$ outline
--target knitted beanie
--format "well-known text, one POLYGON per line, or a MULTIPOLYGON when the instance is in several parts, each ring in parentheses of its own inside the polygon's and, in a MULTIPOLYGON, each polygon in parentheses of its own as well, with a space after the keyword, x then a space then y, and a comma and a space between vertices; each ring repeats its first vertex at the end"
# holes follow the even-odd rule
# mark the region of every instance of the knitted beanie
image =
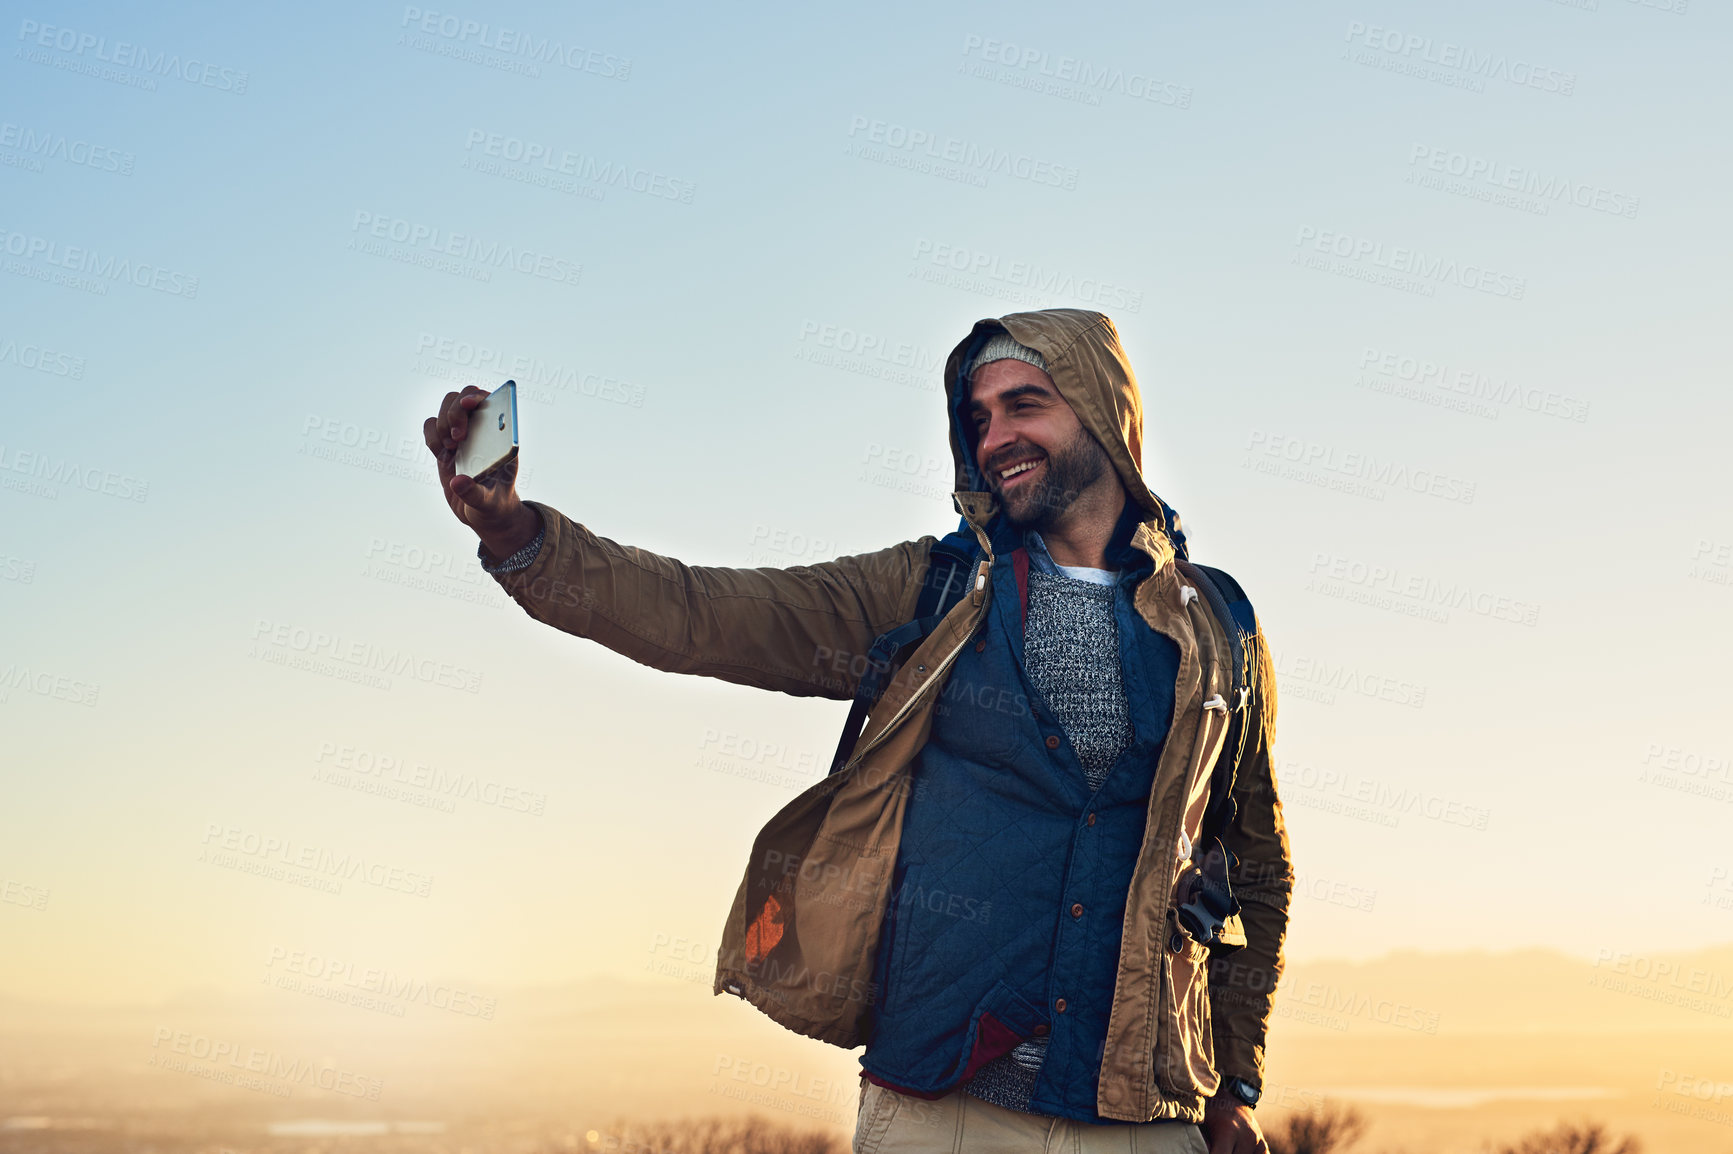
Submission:
POLYGON ((965 377, 970 379, 977 370, 990 362, 1007 359, 1013 359, 1025 362, 1045 372, 1049 371, 1047 364, 1038 352, 1019 343, 1006 332, 1001 331, 990 338, 970 365, 965 377))

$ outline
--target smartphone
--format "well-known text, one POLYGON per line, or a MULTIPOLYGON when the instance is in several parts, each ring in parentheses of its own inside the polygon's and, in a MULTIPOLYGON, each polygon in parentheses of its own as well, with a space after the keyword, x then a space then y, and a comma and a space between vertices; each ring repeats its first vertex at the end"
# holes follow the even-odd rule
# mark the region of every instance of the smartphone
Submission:
POLYGON ((472 411, 465 439, 458 446, 455 464, 455 473, 478 479, 500 465, 515 458, 519 447, 515 380, 508 380, 472 411))

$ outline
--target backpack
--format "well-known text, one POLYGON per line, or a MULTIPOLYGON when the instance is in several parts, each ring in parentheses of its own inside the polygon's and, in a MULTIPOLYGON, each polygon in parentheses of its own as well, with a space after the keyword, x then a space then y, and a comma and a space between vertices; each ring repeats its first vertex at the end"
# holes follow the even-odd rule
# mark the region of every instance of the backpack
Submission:
MULTIPOLYGON (((1219 569, 1175 559, 1181 573, 1198 591, 1228 639, 1233 694, 1227 701, 1231 721, 1212 772, 1205 812, 1188 876, 1182 887, 1177 912, 1184 929, 1204 945, 1232 948, 1244 942, 1233 919, 1241 907, 1232 896, 1227 874, 1237 863, 1220 838, 1237 812, 1232 792, 1254 716, 1253 689, 1259 660, 1257 619, 1249 599, 1235 579, 1219 569)), ((858 686, 829 773, 840 772, 852 754, 868 714, 882 694, 894 663, 906 650, 924 640, 963 597, 974 559, 954 535, 933 545, 913 620, 878 636, 868 654, 867 669, 858 686)))

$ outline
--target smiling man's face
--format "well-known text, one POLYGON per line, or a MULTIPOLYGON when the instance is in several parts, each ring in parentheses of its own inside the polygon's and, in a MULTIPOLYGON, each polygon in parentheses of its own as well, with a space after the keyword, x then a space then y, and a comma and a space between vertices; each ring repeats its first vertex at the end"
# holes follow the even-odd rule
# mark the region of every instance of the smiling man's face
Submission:
POLYGON ((1043 530, 1057 524, 1084 492, 1101 485, 1120 485, 1104 449, 1084 428, 1047 373, 1021 360, 1003 359, 982 366, 971 376, 969 416, 975 430, 977 463, 1013 526, 1043 530))

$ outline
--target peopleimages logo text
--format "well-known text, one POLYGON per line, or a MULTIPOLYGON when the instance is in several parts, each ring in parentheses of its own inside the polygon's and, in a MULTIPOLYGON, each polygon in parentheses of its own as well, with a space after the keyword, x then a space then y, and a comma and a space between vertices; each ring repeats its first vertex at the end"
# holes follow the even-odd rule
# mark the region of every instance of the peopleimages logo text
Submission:
POLYGON ((0 148, 15 150, 34 158, 60 160, 73 165, 129 176, 133 171, 135 159, 132 153, 51 131, 25 127, 9 121, 0 124, 0 148))
POLYGON ((1457 43, 1350 20, 1344 39, 1348 42, 1401 58, 1461 71, 1481 80, 1500 80, 1565 96, 1573 95, 1576 73, 1563 71, 1493 52, 1480 52, 1457 43))
POLYGON ((1159 78, 1149 73, 1093 64, 1089 61, 1068 55, 1054 55, 1042 49, 970 34, 965 36, 963 56, 978 58, 989 63, 1075 85, 1089 93, 1109 92, 1135 99, 1189 109, 1193 93, 1190 87, 1159 78))
POLYGON ((690 205, 695 191, 695 183, 637 166, 602 160, 592 155, 476 128, 467 131, 465 151, 479 151, 486 156, 599 185, 619 187, 655 197, 690 205))
POLYGON ((578 285, 583 265, 562 258, 442 228, 389 215, 356 210, 350 231, 380 241, 388 241, 434 257, 445 256, 460 259, 488 269, 506 269, 558 283, 578 285))
MULTIPOLYGON (((1094 278, 1081 277, 1024 260, 1007 260, 997 254, 922 238, 915 242, 913 260, 919 265, 927 265, 986 283, 1039 294, 1043 298, 1069 298, 1093 307, 1135 312, 1141 308, 1144 293, 1094 278)), ((966 281, 957 287, 970 287, 966 281)))
POLYGON ((187 83, 242 95, 246 93, 249 79, 248 72, 220 66, 175 53, 157 51, 125 41, 109 42, 106 37, 69 28, 43 24, 24 18, 16 38, 28 46, 54 50, 124 68, 134 69, 158 77, 179 79, 187 83))
POLYGON ((94 468, 65 457, 56 458, 49 453, 18 449, 0 442, 0 473, 15 473, 39 479, 53 485, 60 485, 142 503, 148 498, 150 482, 106 469, 94 468))
POLYGON ((1363 261, 1370 265, 1428 281, 1448 284, 1513 300, 1522 300, 1526 291, 1526 279, 1478 265, 1435 256, 1402 246, 1386 246, 1384 242, 1302 225, 1294 243, 1301 248, 1349 261, 1363 261))
POLYGON ((1539 605, 1456 581, 1446 582, 1422 574, 1407 572, 1396 566, 1369 563, 1327 552, 1315 551, 1309 571, 1314 582, 1329 581, 1443 610, 1462 609, 1480 616, 1531 626, 1538 624, 1539 605))
POLYGON ((849 137, 931 159, 957 164, 972 172, 1000 175, 1070 190, 1076 189, 1079 172, 1077 168, 1024 154, 978 144, 923 128, 913 127, 857 114, 852 117, 848 133, 849 137))
POLYGON ((571 70, 586 72, 609 79, 628 80, 632 63, 630 59, 550 38, 437 11, 405 6, 400 27, 457 43, 495 51, 507 56, 517 56, 542 64, 556 64, 571 70))
POLYGON ((34 343, 22 343, 11 337, 0 336, 0 364, 11 364, 21 368, 56 376, 83 379, 86 365, 85 358, 34 343))
POLYGON ((1511 191, 1544 202, 1567 202, 1577 207, 1633 219, 1640 205, 1639 198, 1594 184, 1572 180, 1485 157, 1421 143, 1413 143, 1410 148, 1408 162, 1411 169, 1455 177, 1470 184, 1483 184, 1494 189, 1511 191))
POLYGON ((1476 493, 1475 482, 1435 470, 1411 466, 1367 452, 1340 449, 1304 438, 1262 430, 1253 430, 1246 446, 1248 454, 1292 463, 1304 469, 1315 469, 1349 478, 1465 504, 1473 503, 1476 493))
POLYGON ((197 298, 199 278, 161 266, 132 260, 86 247, 64 244, 43 236, 19 232, 0 226, 0 251, 6 255, 113 282, 124 282, 188 299, 197 298))
POLYGON ((350 880, 392 891, 423 897, 430 896, 433 876, 358 854, 343 852, 216 822, 207 822, 201 844, 206 847, 205 857, 220 865, 229 864, 213 851, 270 861, 281 867, 303 870, 330 880, 350 880))
POLYGON ((425 683, 475 693, 480 691, 482 676, 480 671, 425 657, 417 653, 293 624, 260 618, 256 622, 253 635, 255 649, 266 652, 274 650, 338 662, 369 672, 395 676, 406 676, 425 683))

